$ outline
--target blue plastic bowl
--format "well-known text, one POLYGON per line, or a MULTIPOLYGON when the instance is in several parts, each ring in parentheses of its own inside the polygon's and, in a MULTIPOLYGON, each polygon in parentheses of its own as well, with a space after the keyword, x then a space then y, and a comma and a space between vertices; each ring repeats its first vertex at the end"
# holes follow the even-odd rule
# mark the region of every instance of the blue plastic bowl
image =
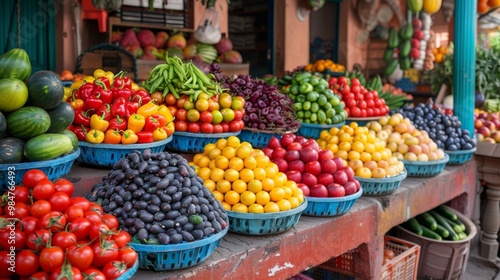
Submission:
POLYGON ((445 152, 445 157, 440 160, 423 162, 419 161, 413 161, 401 160, 404 164, 410 177, 431 177, 436 175, 443 171, 450 158, 445 152))
POLYGON ((400 174, 395 176, 377 179, 367 178, 362 178, 355 176, 355 177, 360 183, 364 193, 362 194, 369 196, 374 196, 390 194, 394 191, 400 186, 402 181, 409 175, 406 169, 400 174))
POLYGON ((278 140, 281 139, 282 135, 284 135, 288 133, 293 133, 297 132, 297 130, 284 133, 279 133, 267 131, 257 131, 245 128, 241 132, 239 136, 238 136, 241 142, 249 142, 252 146, 254 148, 260 149, 265 147, 268 145, 269 141, 272 137, 276 137, 278 140))
POLYGON ((227 138, 231 136, 238 136, 241 131, 228 133, 209 134, 201 133, 179 132, 173 132, 173 140, 165 146, 167 149, 172 151, 188 153, 202 153, 206 145, 210 143, 214 143, 218 140, 223 138, 227 138))
POLYGON ((364 126, 371 121, 378 121, 382 116, 375 116, 377 117, 361 118, 347 118, 346 120, 346 124, 350 124, 351 122, 355 122, 359 125, 357 126, 364 126))
POLYGON ((468 150, 448 151, 445 150, 445 152, 450 158, 447 164, 450 165, 459 165, 463 164, 472 158, 472 156, 478 148, 474 147, 473 149, 468 150))
POLYGON ((363 193, 363 187, 357 192, 348 196, 340 197, 332 197, 326 198, 312 197, 308 196, 307 198, 308 204, 306 208, 303 212, 304 215, 313 216, 319 216, 323 217, 338 216, 342 215, 346 213, 350 210, 357 200, 363 193))
POLYGON ((319 139, 320 135, 320 133, 324 130, 329 130, 333 127, 338 127, 338 128, 342 127, 345 123, 345 121, 342 122, 337 124, 319 124, 301 123, 301 127, 299 129, 296 134, 308 138, 315 139, 319 139))
POLYGON ((127 280, 131 278, 137 271, 139 266, 139 262, 137 259, 136 263, 123 274, 119 277, 115 279, 117 280, 127 280))

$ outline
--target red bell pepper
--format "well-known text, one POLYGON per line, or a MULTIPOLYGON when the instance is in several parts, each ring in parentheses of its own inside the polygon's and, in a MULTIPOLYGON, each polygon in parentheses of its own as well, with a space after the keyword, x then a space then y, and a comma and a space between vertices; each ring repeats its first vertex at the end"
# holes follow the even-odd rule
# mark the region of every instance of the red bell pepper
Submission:
POLYGON ((98 108, 94 114, 96 114, 106 121, 110 121, 111 119, 111 107, 108 103, 104 103, 98 108))
POLYGON ((135 102, 126 102, 125 107, 126 105, 128 116, 129 116, 136 113, 139 107, 139 103, 135 102))
POLYGON ((129 101, 131 97, 132 93, 131 89, 122 88, 124 89, 117 88, 113 88, 112 91, 112 96, 113 102, 117 99, 121 97, 122 97, 126 100, 124 101, 129 101))
POLYGON ((83 99, 81 100, 86 101, 87 98, 93 95, 93 92, 95 85, 94 83, 84 83, 78 90, 78 94, 80 99, 83 99))
POLYGON ((98 108, 102 105, 103 105, 103 101, 96 96, 89 96, 85 101, 84 108, 82 108, 86 111, 92 111, 93 113, 97 111, 98 108))
POLYGON ((78 99, 80 99, 80 93, 79 89, 75 90, 72 90, 72 94, 66 99, 66 102, 70 103, 75 100, 78 99))
POLYGON ((74 127, 73 131, 77 137, 79 141, 86 141, 85 138, 85 136, 90 129, 90 127, 86 127, 82 125, 74 127))
POLYGON ((153 132, 151 131, 142 131, 137 133, 136 134, 138 138, 137 144, 138 143, 149 143, 153 142, 153 132))
POLYGON ((124 89, 131 89, 132 82, 131 81, 129 77, 125 76, 123 76, 127 73, 123 71, 121 71, 115 75, 113 85, 114 88, 124 89))
POLYGON ((160 122, 155 118, 151 116, 150 116, 146 118, 145 126, 144 127, 144 131, 152 131, 159 127, 160 127, 160 122))
POLYGON ((111 106, 111 115, 112 117, 119 116, 122 118, 128 118, 129 114, 126 107, 126 103, 127 103, 124 97, 119 97, 119 98, 115 100, 111 106))
POLYGON ((94 89, 93 96, 95 96, 102 100, 104 104, 105 103, 110 104, 112 103, 112 92, 100 86, 96 86, 94 89))
POLYGON ((127 129, 127 123, 126 119, 122 118, 121 117, 117 115, 108 122, 110 122, 109 125, 108 130, 116 130, 123 131, 127 129))
POLYGON ((159 127, 162 127, 166 125, 168 121, 167 120, 165 117, 165 116, 158 114, 154 114, 149 117, 151 117, 156 119, 159 123, 159 127))
POLYGON ((150 94, 146 90, 140 89, 141 90, 133 91, 133 93, 131 99, 131 101, 137 102, 139 103, 139 107, 143 104, 145 104, 151 101, 152 99, 150 94))
POLYGON ((102 77, 98 77, 94 82, 95 85, 104 89, 105 90, 109 90, 111 89, 111 85, 109 79, 104 76, 102 77))
POLYGON ((85 111, 82 109, 76 109, 75 111, 75 115, 74 119, 73 124, 78 126, 81 125, 88 127, 90 126, 90 119, 89 112, 85 111))

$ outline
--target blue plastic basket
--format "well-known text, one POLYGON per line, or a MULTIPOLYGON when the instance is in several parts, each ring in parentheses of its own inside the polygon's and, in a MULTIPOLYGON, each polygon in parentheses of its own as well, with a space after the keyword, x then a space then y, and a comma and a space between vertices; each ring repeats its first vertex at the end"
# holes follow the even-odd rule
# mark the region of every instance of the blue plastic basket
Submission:
POLYGON ((431 177, 436 175, 443 171, 450 158, 446 152, 443 159, 432 161, 423 162, 419 161, 415 161, 401 160, 403 162, 406 169, 408 173, 408 176, 413 177, 431 177))
POLYGON ((173 135, 173 141, 167 144, 166 148, 172 151, 190 153, 202 153, 206 145, 210 143, 215 143, 218 139, 227 138, 231 136, 238 136, 241 131, 235 132, 225 133, 209 134, 199 133, 179 132, 175 131, 173 135))
POLYGON ((342 122, 337 124, 319 124, 301 123, 301 127, 299 129, 296 134, 308 138, 315 139, 319 139, 320 135, 320 133, 324 130, 329 130, 333 127, 342 127, 345 123, 345 121, 342 122))
POLYGON ((138 253, 139 257, 138 261, 140 269, 152 269, 156 271, 175 270, 190 267, 200 263, 207 259, 215 250, 222 238, 228 231, 229 226, 227 226, 221 231, 199 240, 191 242, 183 242, 179 244, 163 245, 156 245, 140 244, 132 242, 128 244, 138 253))
POLYGON ((409 175, 406 169, 400 174, 395 176, 377 179, 370 178, 370 179, 366 178, 362 178, 355 176, 355 177, 360 183, 364 193, 362 194, 369 196, 374 196, 390 194, 398 188, 403 180, 409 175))
POLYGON ((258 131, 244 128, 241 132, 239 136, 240 141, 243 142, 245 141, 250 143, 254 149, 255 148, 260 149, 265 147, 268 145, 269 141, 272 137, 276 137, 277 139, 281 139, 282 135, 289 133, 294 133, 298 130, 283 133, 279 133, 268 131, 258 131))
POLYGON ((287 211, 272 213, 261 213, 257 214, 253 213, 242 213, 231 211, 226 211, 229 218, 229 230, 230 232, 248 235, 265 235, 281 233, 293 227, 298 221, 303 211, 307 206, 307 200, 306 198, 302 204, 295 208, 287 211))
POLYGON ((123 274, 119 277, 114 280, 127 280, 131 278, 137 271, 139 266, 139 260, 137 260, 134 265, 130 268, 123 274))
POLYGON ((170 136, 163 140, 150 143, 138 144, 96 144, 80 141, 79 146, 81 150, 81 154, 78 158, 79 161, 87 164, 101 166, 109 167, 135 150, 142 151, 149 148, 154 153, 156 153, 164 151, 167 144, 172 140, 173 136, 170 136))
POLYGON ((4 191, 14 183, 17 185, 22 182, 22 178, 27 171, 33 169, 38 169, 44 172, 50 180, 54 180, 68 174, 76 158, 80 155, 81 150, 79 147, 78 149, 69 154, 50 160, 45 161, 29 162, 13 164, 0 164, 0 190, 4 191))
POLYGON ((477 148, 475 147, 472 149, 466 150, 450 151, 446 151, 445 149, 445 152, 450 158, 447 164, 450 165, 459 165, 463 164, 472 158, 472 156, 475 152, 477 148))
POLYGON ((377 121, 383 116, 375 116, 377 117, 361 118, 353 118, 351 117, 346 119, 346 124, 350 124, 351 122, 355 122, 359 125, 357 126, 364 126, 371 121, 377 121))
POLYGON ((363 193, 362 187, 358 192, 347 196, 341 197, 332 197, 326 198, 312 197, 308 196, 307 198, 308 204, 306 208, 303 212, 304 215, 313 216, 321 216, 323 217, 338 216, 342 215, 346 213, 350 210, 357 200, 363 193))

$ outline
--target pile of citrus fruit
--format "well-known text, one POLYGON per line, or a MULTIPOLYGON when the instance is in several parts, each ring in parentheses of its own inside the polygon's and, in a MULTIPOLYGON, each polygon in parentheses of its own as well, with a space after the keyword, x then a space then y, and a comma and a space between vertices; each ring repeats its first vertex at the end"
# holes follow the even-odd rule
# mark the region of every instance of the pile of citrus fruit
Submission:
POLYGON ((330 149, 336 156, 341 158, 346 161, 346 165, 350 166, 354 171, 356 176, 363 178, 383 178, 395 176, 401 174, 404 170, 404 164, 392 155, 392 151, 386 147, 386 142, 378 138, 375 132, 370 130, 365 126, 359 126, 356 122, 352 122, 348 125, 344 125, 340 128, 334 127, 329 130, 325 130, 321 132, 320 137, 317 141, 321 149, 330 149))
POLYGON ((318 60, 313 63, 307 64, 304 68, 305 71, 318 72, 323 72, 328 69, 329 70, 333 72, 344 72, 345 70, 345 66, 341 64, 334 63, 332 60, 328 59, 322 60, 324 59, 319 59, 321 60, 318 60))
POLYGON ((203 179, 206 186, 222 204, 225 210, 244 213, 270 213, 290 210, 299 206, 304 200, 304 196, 295 182, 287 180, 286 174, 279 171, 278 166, 269 159, 261 150, 255 149, 247 142, 241 142, 237 136, 231 136, 226 139, 220 139, 215 143, 209 143, 204 148, 204 152, 195 155, 191 164, 195 169, 197 175, 203 179))

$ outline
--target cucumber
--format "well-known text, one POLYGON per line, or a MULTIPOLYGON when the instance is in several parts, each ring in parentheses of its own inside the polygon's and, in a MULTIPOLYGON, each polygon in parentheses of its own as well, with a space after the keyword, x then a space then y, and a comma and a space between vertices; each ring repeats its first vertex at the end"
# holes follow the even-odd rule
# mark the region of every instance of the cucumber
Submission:
POLYGON ((463 232, 459 232, 461 233, 458 233, 459 239, 462 240, 463 240, 467 238, 467 234, 463 232))
POLYGON ((416 218, 410 218, 408 221, 403 224, 407 229, 421 236, 423 233, 423 231, 420 224, 418 222, 416 218))
POLYGON ((33 161, 37 161, 50 160, 58 157, 65 154, 71 153, 73 150, 73 145, 71 139, 67 135, 61 134, 47 133, 32 138, 25 143, 24 150, 24 155, 28 160, 33 161))
POLYGON ((430 210, 429 213, 436 219, 437 223, 444 227, 449 233, 450 234, 448 238, 449 239, 456 241, 460 240, 459 239, 458 235, 453 228, 445 219, 445 218, 436 212, 432 210, 430 210))
POLYGON ((452 221, 457 221, 458 219, 458 217, 448 206, 444 205, 440 205, 433 209, 444 217, 452 221))
POLYGON ((427 212, 425 212, 417 216, 417 220, 422 224, 426 226, 432 230, 436 230, 437 226, 437 223, 433 216, 427 212))
POLYGON ((434 231, 444 238, 448 238, 450 234, 448 230, 442 226, 441 225, 437 224, 436 229, 434 231))
MULTIPOLYGON (((448 221, 448 225, 449 223, 452 228, 453 228, 456 233, 464 232, 465 230, 462 226, 455 221, 452 221, 446 218, 444 218, 447 223, 448 221)), ((462 224, 464 227, 466 226, 462 224)))
POLYGON ((422 234, 423 236, 437 240, 442 240, 442 237, 440 235, 426 227, 427 226, 420 225, 422 229, 423 234, 422 234))

